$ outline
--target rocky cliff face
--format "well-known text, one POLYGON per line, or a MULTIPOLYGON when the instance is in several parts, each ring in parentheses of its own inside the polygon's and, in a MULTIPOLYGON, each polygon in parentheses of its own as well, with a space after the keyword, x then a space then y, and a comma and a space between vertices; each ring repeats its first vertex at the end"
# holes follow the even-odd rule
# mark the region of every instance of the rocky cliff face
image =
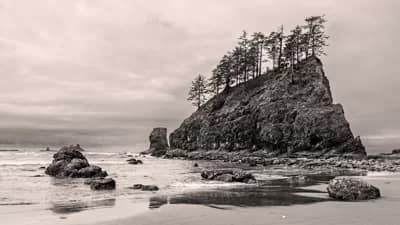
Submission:
POLYGON ((317 58, 310 58, 300 64, 298 69, 293 74, 294 80, 292 84, 290 77, 290 71, 272 71, 248 82, 226 90, 210 100, 181 124, 170 136, 170 149, 180 149, 188 151, 217 150, 238 151, 242 150, 255 151, 262 151, 272 155, 307 156, 336 155, 365 155, 365 149, 358 137, 354 137, 345 118, 343 108, 340 104, 333 104, 328 78, 324 74, 322 62, 317 58))

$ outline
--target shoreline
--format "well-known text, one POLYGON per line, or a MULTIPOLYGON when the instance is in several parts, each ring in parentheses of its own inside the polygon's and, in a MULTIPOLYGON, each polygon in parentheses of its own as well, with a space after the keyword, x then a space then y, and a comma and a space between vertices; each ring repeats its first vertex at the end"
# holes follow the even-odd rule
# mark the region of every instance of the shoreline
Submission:
POLYGON ((189 160, 195 161, 198 160, 221 161, 235 163, 239 165, 247 165, 250 167, 265 166, 263 167, 274 166, 285 166, 291 168, 321 170, 348 169, 364 171, 377 171, 400 172, 400 158, 397 158, 397 155, 390 156, 386 155, 370 156, 371 157, 366 156, 362 158, 349 156, 313 156, 315 157, 293 156, 289 157, 284 155, 276 156, 271 156, 270 153, 261 151, 253 152, 244 151, 234 152, 220 151, 216 150, 210 151, 193 151, 189 152, 181 149, 168 150, 162 158, 172 159, 189 160))

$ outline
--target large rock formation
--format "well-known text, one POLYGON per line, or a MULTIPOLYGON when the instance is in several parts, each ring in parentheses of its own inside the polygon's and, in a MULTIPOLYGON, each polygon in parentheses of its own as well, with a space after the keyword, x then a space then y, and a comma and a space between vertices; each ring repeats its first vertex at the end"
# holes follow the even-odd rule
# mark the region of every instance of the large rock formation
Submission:
POLYGON ((107 172, 102 170, 100 167, 93 165, 89 165, 88 161, 80 151, 82 149, 75 146, 62 147, 58 152, 53 155, 53 160, 51 164, 46 168, 45 173, 51 176, 60 178, 71 177, 87 178, 96 177, 107 177, 107 172))
POLYGON ((313 57, 300 63, 299 67, 294 71, 292 83, 290 71, 271 71, 264 75, 224 91, 210 100, 183 122, 180 127, 170 134, 170 149, 181 149, 186 151, 219 150, 235 151, 246 150, 250 152, 261 151, 274 156, 309 156, 334 155, 365 156, 366 152, 359 137, 354 137, 345 118, 343 108, 340 104, 334 104, 328 80, 324 73, 322 62, 317 58, 313 57))

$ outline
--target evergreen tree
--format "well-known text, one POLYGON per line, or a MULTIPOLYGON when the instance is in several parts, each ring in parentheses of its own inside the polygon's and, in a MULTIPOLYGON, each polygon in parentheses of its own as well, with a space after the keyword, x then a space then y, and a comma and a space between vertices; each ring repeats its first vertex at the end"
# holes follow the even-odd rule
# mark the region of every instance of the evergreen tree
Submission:
POLYGON ((200 74, 192 81, 192 85, 190 89, 188 94, 189 96, 187 100, 192 101, 192 105, 196 106, 198 110, 206 101, 207 88, 207 84, 206 79, 203 75, 200 74))
POLYGON ((221 87, 224 83, 224 79, 223 75, 218 67, 214 69, 208 83, 209 88, 209 92, 210 92, 216 95, 219 94, 221 87))
POLYGON ((260 32, 257 32, 253 34, 252 45, 255 46, 256 52, 256 63, 255 61, 256 69, 256 76, 257 76, 261 75, 262 71, 263 56, 264 53, 265 39, 266 41, 265 36, 264 34, 260 32))
POLYGON ((271 60, 272 64, 272 68, 274 69, 277 67, 278 63, 279 48, 277 47, 278 45, 278 36, 276 32, 272 32, 266 37, 265 42, 265 47, 267 51, 268 55, 268 56, 271 60))
POLYGON ((301 45, 302 33, 302 29, 298 24, 295 29, 291 31, 291 36, 292 34, 294 39, 295 51, 296 63, 299 63, 301 59, 301 45))
MULTIPOLYGON (((315 56, 326 55, 324 51, 323 47, 327 46, 327 41, 329 37, 325 33, 325 25, 323 25, 327 22, 324 16, 310 16, 312 17, 307 17, 305 20, 307 24, 305 27, 307 30, 307 38, 309 49, 311 49, 311 55, 315 56)), ((308 55, 308 51, 306 54, 308 55)))
POLYGON ((233 81, 233 62, 232 58, 231 53, 227 53, 229 54, 224 55, 219 64, 218 67, 225 83, 225 89, 229 89, 230 88, 233 81))
POLYGON ((277 41, 278 55, 278 59, 277 64, 278 62, 278 67, 281 67, 283 62, 283 51, 284 37, 284 33, 283 26, 282 24, 277 33, 277 38, 276 36, 277 41))
POLYGON ((244 30, 242 34, 239 38, 239 43, 240 55, 240 70, 243 77, 243 81, 246 82, 248 78, 248 73, 249 61, 248 57, 249 47, 249 41, 247 37, 247 32, 245 31, 244 30))
POLYGON ((293 78, 294 66, 296 58, 296 38, 295 34, 292 33, 286 37, 284 51, 284 56, 286 60, 286 64, 290 66, 291 74, 291 81, 293 84, 293 78))

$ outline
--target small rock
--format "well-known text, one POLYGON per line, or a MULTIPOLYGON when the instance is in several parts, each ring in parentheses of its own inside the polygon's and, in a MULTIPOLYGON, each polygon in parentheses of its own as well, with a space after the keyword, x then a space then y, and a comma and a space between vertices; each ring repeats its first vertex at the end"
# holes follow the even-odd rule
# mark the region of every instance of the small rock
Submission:
POLYGON ((90 188, 94 190, 111 190, 115 189, 116 185, 115 180, 111 178, 107 178, 103 179, 93 179, 90 183, 90 188))
POLYGON ((135 184, 130 188, 135 190, 150 191, 157 191, 160 189, 155 185, 147 185, 139 184, 135 184))

